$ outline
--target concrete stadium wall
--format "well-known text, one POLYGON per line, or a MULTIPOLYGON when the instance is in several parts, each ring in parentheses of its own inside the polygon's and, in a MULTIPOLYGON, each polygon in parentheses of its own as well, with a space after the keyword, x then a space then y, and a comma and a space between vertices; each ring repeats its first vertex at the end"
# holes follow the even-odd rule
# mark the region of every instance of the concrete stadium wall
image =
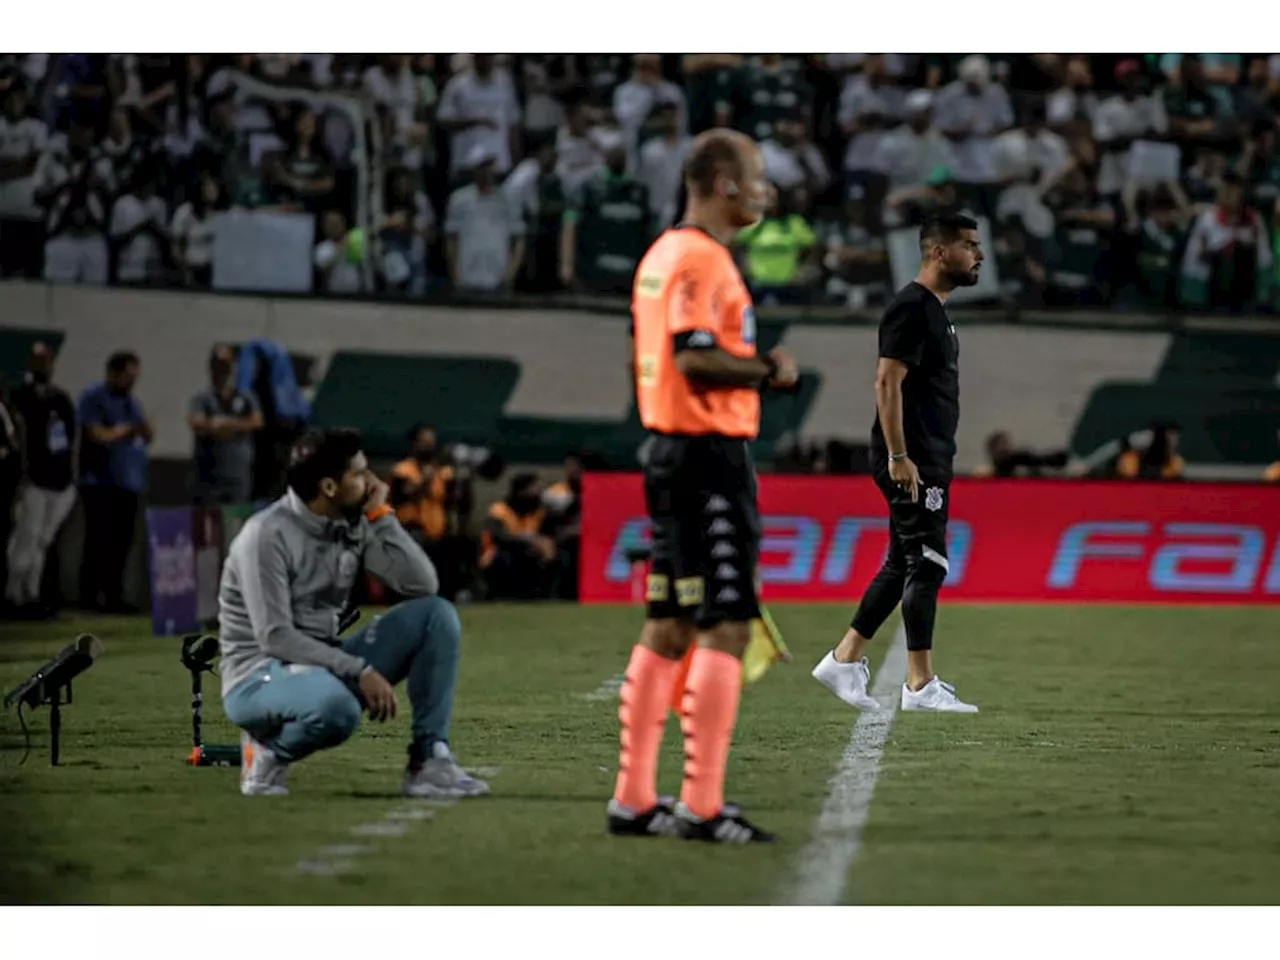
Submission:
MULTIPOLYGON (((114 349, 133 348, 142 358, 143 370, 138 392, 157 429, 154 457, 187 458, 191 445, 184 414, 189 396, 204 384, 206 352, 214 341, 267 337, 318 359, 317 381, 335 349, 509 357, 521 364, 521 378, 505 412, 509 416, 623 419, 631 398, 626 372, 627 322, 620 316, 572 311, 426 307, 5 283, 0 285, 0 326, 64 332, 57 379, 73 393, 101 377, 104 360, 114 349)), ((1017 440, 1039 447, 1065 446, 1093 387, 1106 380, 1148 380, 1157 371, 1170 341, 1165 333, 1049 329, 985 324, 968 327, 961 326, 962 412, 957 467, 968 470, 983 461, 983 440, 994 428, 1010 429, 1017 440)), ((803 428, 806 437, 865 439, 873 417, 871 382, 876 356, 875 328, 792 324, 781 341, 806 367, 822 374, 822 389, 803 428)))

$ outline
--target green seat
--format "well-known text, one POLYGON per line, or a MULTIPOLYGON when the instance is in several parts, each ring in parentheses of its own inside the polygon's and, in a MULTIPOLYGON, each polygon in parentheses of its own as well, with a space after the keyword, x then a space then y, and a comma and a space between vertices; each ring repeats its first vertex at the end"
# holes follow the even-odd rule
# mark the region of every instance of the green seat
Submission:
POLYGON ((1146 383, 1104 383, 1093 392, 1071 440, 1071 452, 1085 456, 1107 442, 1135 430, 1145 429, 1152 421, 1176 421, 1181 429, 1180 452, 1188 462, 1215 463, 1266 464, 1277 458, 1277 429, 1280 425, 1280 391, 1272 386, 1241 384, 1238 380, 1235 384, 1206 385, 1146 383))
POLYGON ((348 426, 362 430, 368 453, 380 456, 402 457, 408 447, 407 432, 419 421, 434 425, 442 442, 494 443, 499 435, 498 423, 519 379, 519 364, 509 359, 492 357, 420 355, 408 356, 342 350, 334 355, 313 402, 315 423, 324 427, 348 426))

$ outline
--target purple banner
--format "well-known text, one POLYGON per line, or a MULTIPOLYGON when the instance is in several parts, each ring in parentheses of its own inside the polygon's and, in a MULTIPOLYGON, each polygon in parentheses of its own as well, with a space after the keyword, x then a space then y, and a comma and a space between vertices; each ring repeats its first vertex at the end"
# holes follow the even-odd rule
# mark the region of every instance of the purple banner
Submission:
POLYGON ((155 508, 146 510, 153 633, 158 636, 167 636, 196 631, 200 626, 198 615, 198 594, 195 553, 193 541, 193 517, 191 508, 155 508))

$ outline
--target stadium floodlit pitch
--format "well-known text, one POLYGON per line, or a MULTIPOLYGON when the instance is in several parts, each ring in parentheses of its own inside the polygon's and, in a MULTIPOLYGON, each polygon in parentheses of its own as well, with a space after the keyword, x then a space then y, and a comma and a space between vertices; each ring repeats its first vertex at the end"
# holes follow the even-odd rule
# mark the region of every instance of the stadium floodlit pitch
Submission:
MULTIPOLYGON (((784 839, 775 847, 723 849, 663 840, 618 840, 603 835, 603 811, 616 763, 616 680, 640 621, 635 608, 469 607, 454 742, 467 765, 493 768, 494 796, 447 806, 413 803, 397 796, 408 712, 390 726, 365 725, 352 741, 295 769, 289 798, 241 798, 233 769, 192 769, 181 762, 189 747, 189 687, 173 639, 153 638, 142 619, 0 626, 0 689, 9 690, 82 628, 99 633, 108 652, 76 685, 76 703, 64 711, 63 767, 47 765, 47 710, 29 714, 36 748, 21 768, 22 739, 14 712, 0 716, 0 853, 3 902, 116 903, 780 903, 817 895, 851 903, 1266 903, 1280 899, 1275 863, 1280 850, 1280 720, 1272 692, 1280 661, 1274 609, 949 606, 940 617, 938 666, 983 712, 976 716, 896 715, 887 729, 864 829, 847 807, 866 795, 866 757, 846 756, 857 715, 809 678, 809 668, 844 628, 848 607, 778 605, 774 612, 797 658, 746 690, 730 769, 730 796, 784 839), (833 833, 813 843, 820 820, 833 833)), ((231 742, 212 680, 207 688, 206 740, 231 742)), ((679 732, 671 722, 661 772, 664 790, 679 780, 679 732)), ((878 642, 872 660, 878 668, 887 648, 878 642)))

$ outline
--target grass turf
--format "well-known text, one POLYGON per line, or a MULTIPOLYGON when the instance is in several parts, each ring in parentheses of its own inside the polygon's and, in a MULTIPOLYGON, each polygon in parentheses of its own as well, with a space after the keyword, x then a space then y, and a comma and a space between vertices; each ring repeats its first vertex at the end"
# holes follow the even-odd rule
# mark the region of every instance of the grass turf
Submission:
MULTIPOLYGON (((123 619, 0 627, 0 690, 7 692, 82 629, 99 634, 108 652, 76 685, 76 703, 64 710, 63 767, 47 764, 47 710, 27 714, 36 743, 25 766, 15 714, 0 715, 0 901, 12 903, 771 903, 784 898, 857 715, 810 679, 809 668, 843 630, 847 607, 779 606, 773 611, 797 658, 746 690, 729 771, 729 796, 784 840, 771 848, 723 849, 665 841, 610 839, 601 829, 616 762, 616 701, 607 682, 622 670, 640 620, 635 609, 497 606, 464 608, 465 647, 454 729, 454 745, 466 765, 496 767, 493 796, 435 810, 432 820, 387 821, 416 805, 397 796, 407 730, 407 710, 390 726, 365 724, 351 742, 297 765, 288 798, 241 798, 234 769, 193 769, 182 762, 190 747, 189 687, 173 638, 151 638, 146 621, 123 619), (403 823, 403 836, 353 835, 364 824, 403 823), (345 865, 332 877, 299 872, 299 861, 345 865), (354 844, 368 848, 348 858, 325 848, 354 844)), ((1280 900, 1274 866, 1280 843, 1274 800, 1280 790, 1280 726, 1268 693, 1280 657, 1268 608, 948 607, 941 614, 937 668, 984 711, 976 716, 898 715, 890 732, 863 846, 845 884, 847 901, 882 903, 1254 903, 1280 900)), ((206 681, 206 742, 236 742, 219 709, 216 678, 206 681)), ((678 726, 669 723, 660 776, 663 790, 677 791, 680 766, 678 726)))

